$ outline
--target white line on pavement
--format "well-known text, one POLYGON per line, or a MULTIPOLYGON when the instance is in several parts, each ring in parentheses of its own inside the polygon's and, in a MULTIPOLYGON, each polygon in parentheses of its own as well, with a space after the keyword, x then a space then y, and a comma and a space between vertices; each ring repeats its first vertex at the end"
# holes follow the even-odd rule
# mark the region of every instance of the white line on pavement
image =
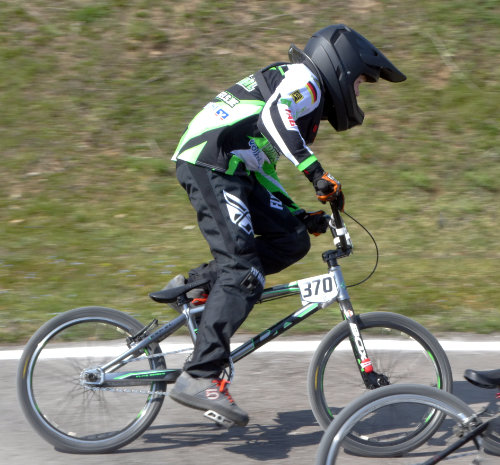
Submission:
MULTIPOLYGON (((101 358, 104 353, 108 356, 117 356, 127 348, 123 346, 102 344, 89 347, 74 347, 76 346, 47 349, 43 351, 43 358, 57 359, 73 357, 83 358, 88 357, 97 357, 101 358)), ((500 345, 498 341, 475 341, 439 340, 445 352, 466 352, 470 353, 485 352, 500 352, 500 345)), ((314 352, 320 343, 320 340, 310 341, 290 340, 292 341, 272 341, 258 349, 257 353, 271 352, 280 353, 314 352)), ((371 343, 380 350, 395 351, 407 351, 418 350, 419 345, 413 341, 391 339, 371 340, 371 343)), ((7 350, 0 350, 0 360, 19 360, 22 354, 22 349, 7 350)), ((190 347, 189 344, 177 343, 163 344, 162 350, 170 352, 190 347)), ((349 343, 345 341, 338 346, 337 350, 351 350, 349 343)), ((231 349, 235 349, 239 344, 231 344, 231 349)))

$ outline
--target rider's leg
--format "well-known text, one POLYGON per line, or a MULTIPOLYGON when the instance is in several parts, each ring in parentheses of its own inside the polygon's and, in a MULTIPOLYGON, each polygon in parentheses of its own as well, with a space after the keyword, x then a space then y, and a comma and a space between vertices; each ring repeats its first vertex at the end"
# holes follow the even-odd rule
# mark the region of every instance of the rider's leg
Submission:
POLYGON ((229 339, 245 319, 260 295, 264 284, 264 277, 261 263, 256 252, 254 233, 249 211, 246 205, 248 197, 255 187, 255 179, 244 172, 230 176, 183 162, 178 162, 177 175, 180 182, 188 193, 190 200, 198 215, 198 222, 201 231, 208 243, 215 260, 207 269, 217 278, 213 284, 204 310, 192 359, 187 363, 185 369, 194 377, 217 377, 226 365, 229 357, 229 339))
POLYGON ((264 281, 264 274, 279 271, 302 257, 309 248, 309 240, 304 227, 261 186, 252 175, 248 175, 244 172, 230 176, 178 161, 177 175, 198 215, 199 227, 209 245, 215 261, 192 272, 191 276, 207 273, 215 277, 203 314, 192 358, 185 366, 185 373, 171 391, 171 397, 184 404, 196 408, 225 410, 224 415, 233 415, 232 420, 241 424, 247 420, 229 396, 211 396, 211 387, 208 380, 215 381, 228 363, 230 352, 229 343, 231 337, 245 319, 262 292, 264 281), (252 211, 256 219, 255 230, 251 215, 252 211), (263 235, 259 239, 254 238, 255 233, 263 235), (207 380, 195 383, 196 378, 207 380))
POLYGON ((279 200, 263 188, 254 190, 249 199, 249 207, 256 236, 256 249, 264 270, 265 275, 276 273, 286 268, 304 257, 310 249, 310 239, 305 225, 294 216, 290 212, 279 200), (270 205, 264 209, 263 205, 270 205))
POLYGON ((264 283, 263 269, 256 251, 250 214, 246 206, 248 195, 253 190, 255 180, 244 172, 230 176, 183 162, 178 162, 177 171, 178 178, 188 194, 191 202, 197 213, 200 230, 209 244, 215 263, 210 266, 216 277, 209 294, 198 331, 194 350, 191 360, 185 364, 185 372, 179 379, 170 394, 173 399, 192 407, 215 411, 240 424, 246 423, 248 418, 227 393, 227 388, 223 384, 217 396, 213 387, 228 362, 230 351, 229 346, 230 338, 242 323, 261 294, 264 283))

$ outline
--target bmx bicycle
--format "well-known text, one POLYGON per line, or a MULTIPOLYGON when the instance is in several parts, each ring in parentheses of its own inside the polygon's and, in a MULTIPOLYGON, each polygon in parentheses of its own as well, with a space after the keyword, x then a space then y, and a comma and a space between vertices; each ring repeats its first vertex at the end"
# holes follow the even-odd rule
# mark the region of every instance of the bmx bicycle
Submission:
MULTIPOLYGON (((422 426, 428 413, 438 411, 447 416, 443 428, 447 431, 439 438, 431 438, 434 444, 428 445, 425 451, 419 449, 429 438, 415 436, 406 443, 406 451, 402 444, 401 453, 404 457, 392 460, 388 463, 432 465, 440 462, 465 445, 470 442, 474 443, 472 464, 477 465, 484 462, 484 451, 500 456, 500 417, 497 399, 500 399, 500 391, 480 413, 476 413, 463 401, 450 393, 429 386, 400 384, 385 387, 362 396, 351 402, 334 420, 323 435, 317 454, 316 465, 348 464, 353 462, 352 454, 344 452, 344 439, 353 431, 359 434, 365 429, 369 429, 374 443, 378 437, 381 442, 404 431, 417 430, 422 426), (422 461, 422 457, 430 455, 427 460, 422 461)), ((478 371, 467 369, 464 374, 466 380, 479 387, 500 390, 500 370, 478 371)), ((371 456, 365 452, 362 461, 369 465, 371 456)), ((461 457, 466 457, 471 454, 464 453, 461 457)), ((453 457, 455 464, 459 458, 453 457)))
MULTIPOLYGON (((180 359, 192 351, 192 346, 168 351, 169 337, 185 326, 194 344, 197 332, 197 320, 204 311, 204 305, 194 305, 185 295, 190 289, 201 286, 199 281, 172 289, 167 289, 149 294, 153 300, 163 303, 177 302, 183 312, 160 327, 156 320, 145 326, 127 313, 104 307, 81 307, 62 313, 45 323, 29 340, 22 354, 17 375, 18 396, 26 418, 40 435, 59 450, 77 453, 99 453, 110 452, 126 445, 143 433, 157 416, 167 393, 167 386, 175 381, 182 371, 180 359)), ((288 296, 299 296, 301 307, 232 351, 229 372, 232 373, 232 365, 317 312, 337 301, 343 320, 325 335, 314 354, 307 377, 310 404, 317 420, 324 429, 342 407, 362 392, 395 383, 421 383, 447 391, 452 388, 452 374, 447 357, 436 338, 420 324, 400 314, 384 312, 355 314, 338 260, 349 256, 353 250, 351 238, 336 206, 333 202, 329 225, 336 247, 323 253, 322 257, 327 266, 327 273, 271 287, 263 291, 260 303, 288 296)), ((428 416, 428 420, 420 434, 432 434, 443 418, 437 412, 428 416)), ((362 438, 352 435, 353 447, 363 448, 373 442, 369 436, 362 438)), ((373 446, 384 450, 398 448, 401 437, 392 443, 373 446)))

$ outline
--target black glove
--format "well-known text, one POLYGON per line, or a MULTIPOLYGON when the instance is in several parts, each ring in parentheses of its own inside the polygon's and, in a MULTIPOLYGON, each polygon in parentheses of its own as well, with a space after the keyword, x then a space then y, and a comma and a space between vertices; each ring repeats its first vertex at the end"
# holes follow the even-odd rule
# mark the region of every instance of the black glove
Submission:
POLYGON ((335 202, 335 206, 339 211, 343 211, 344 207, 344 196, 342 192, 340 182, 328 173, 324 171, 319 162, 315 160, 308 168, 303 171, 306 176, 313 185, 315 189, 318 200, 324 204, 327 202, 335 202))
POLYGON ((313 212, 306 212, 301 209, 294 215, 298 218, 303 222, 307 229, 307 231, 315 236, 319 236, 321 234, 326 232, 328 228, 329 220, 329 216, 326 215, 324 211, 321 210, 313 212))
POLYGON ((342 212, 344 204, 344 199, 342 191, 340 182, 327 172, 324 172, 321 177, 316 177, 313 182, 317 197, 320 202, 324 203, 332 201, 337 199, 338 203, 338 209, 342 212))

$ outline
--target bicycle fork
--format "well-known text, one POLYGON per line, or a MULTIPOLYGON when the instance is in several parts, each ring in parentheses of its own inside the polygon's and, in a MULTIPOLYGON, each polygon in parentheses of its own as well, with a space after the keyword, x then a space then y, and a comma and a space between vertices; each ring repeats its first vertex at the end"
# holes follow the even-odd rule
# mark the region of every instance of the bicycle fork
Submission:
POLYGON ((374 389, 378 387, 390 384, 388 379, 385 375, 376 373, 373 368, 372 362, 369 356, 363 340, 358 322, 358 318, 354 312, 340 266, 336 262, 334 258, 330 264, 330 272, 333 273, 339 294, 337 298, 343 318, 348 322, 350 335, 349 339, 356 358, 358 368, 365 385, 367 389, 374 389))

